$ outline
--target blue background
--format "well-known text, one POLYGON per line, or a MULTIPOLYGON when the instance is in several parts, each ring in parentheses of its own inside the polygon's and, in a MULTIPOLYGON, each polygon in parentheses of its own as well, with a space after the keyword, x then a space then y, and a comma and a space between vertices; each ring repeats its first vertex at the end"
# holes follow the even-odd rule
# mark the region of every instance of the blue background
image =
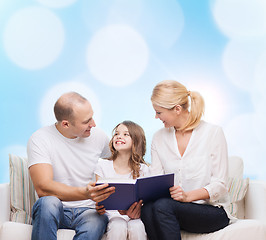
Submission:
POLYGON ((205 120, 222 126, 228 142, 229 155, 237 155, 243 158, 245 166, 245 177, 266 180, 265 145, 266 122, 265 97, 266 82, 266 0, 139 0, 130 1, 120 0, 0 0, 0 6, 0 108, 1 113, 0 124, 1 129, 0 148, 0 182, 9 182, 8 163, 8 154, 12 153, 26 156, 26 143, 31 134, 42 126, 54 123, 53 104, 63 92, 72 91, 79 92, 89 99, 94 107, 96 124, 110 136, 113 128, 117 123, 127 119, 138 123, 145 129, 147 140, 147 148, 146 160, 150 163, 150 144, 153 133, 164 125, 158 120, 154 119, 155 114, 150 101, 151 91, 157 82, 167 79, 179 80, 190 90, 199 91, 204 97, 206 104, 205 120))

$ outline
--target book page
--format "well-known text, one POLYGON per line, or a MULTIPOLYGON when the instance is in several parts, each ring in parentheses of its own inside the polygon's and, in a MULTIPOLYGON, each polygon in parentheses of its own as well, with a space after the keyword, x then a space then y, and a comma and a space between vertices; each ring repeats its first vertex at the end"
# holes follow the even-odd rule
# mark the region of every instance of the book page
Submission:
POLYGON ((134 184, 136 183, 136 179, 123 179, 116 178, 112 179, 99 179, 97 182, 97 184, 112 183, 123 183, 134 184))

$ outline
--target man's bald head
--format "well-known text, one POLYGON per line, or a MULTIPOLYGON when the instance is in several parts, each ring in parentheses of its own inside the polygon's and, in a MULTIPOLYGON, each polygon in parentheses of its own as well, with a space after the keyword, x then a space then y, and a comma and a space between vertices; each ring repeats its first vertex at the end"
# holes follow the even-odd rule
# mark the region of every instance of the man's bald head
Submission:
POLYGON ((54 106, 54 113, 57 121, 60 122, 64 120, 66 120, 72 123, 74 123, 75 118, 74 113, 74 106, 88 102, 88 100, 79 94, 75 92, 70 92, 63 94, 56 102, 54 106))

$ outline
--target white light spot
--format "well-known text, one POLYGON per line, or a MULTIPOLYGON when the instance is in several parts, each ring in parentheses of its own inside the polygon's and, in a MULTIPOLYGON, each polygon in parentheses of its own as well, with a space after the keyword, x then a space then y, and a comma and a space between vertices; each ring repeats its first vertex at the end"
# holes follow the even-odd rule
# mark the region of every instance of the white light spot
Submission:
POLYGON ((139 20, 139 25, 138 29, 147 40, 150 44, 148 45, 153 45, 156 51, 158 47, 163 48, 169 48, 174 45, 181 34, 183 30, 184 26, 184 16, 183 11, 178 1, 174 0, 167 0, 167 5, 165 0, 156 0, 156 5, 154 0, 147 0, 143 2, 143 7, 142 14, 139 20))
POLYGON ((37 1, 45 6, 53 8, 61 8, 69 6, 77 1, 78 0, 37 0, 37 1))
POLYGON ((205 112, 203 118, 205 121, 220 125, 225 119, 227 115, 229 115, 230 109, 231 111, 229 102, 230 100, 230 96, 226 95, 224 91, 223 87, 217 84, 218 80, 214 79, 210 79, 206 76, 198 76, 200 75, 193 77, 189 77, 188 83, 189 83, 187 87, 188 91, 195 91, 200 93, 204 100, 205 104, 205 112), (197 81, 194 80, 196 79, 197 81))
POLYGON ((98 0, 96 1, 83 1, 82 13, 84 20, 91 31, 95 31, 107 25, 125 24, 130 26, 134 26, 145 39, 154 50, 155 51, 162 48, 169 48, 173 46, 183 31, 184 25, 184 15, 179 3, 175 0, 167 0, 167 4, 165 4, 165 0, 155 0, 136 0, 132 1, 114 0, 98 0))
POLYGON ((249 37, 260 36, 265 35, 266 27, 266 4, 265 0, 216 0, 213 9, 213 14, 216 21, 220 29, 228 36, 232 38, 239 37, 249 37))
POLYGON ((265 40, 259 40, 246 41, 232 40, 226 47, 223 56, 223 66, 225 71, 227 75, 234 85, 244 90, 249 91, 251 90, 250 82, 254 79, 254 74, 256 65, 260 56, 262 50, 265 49, 265 40))
MULTIPOLYGON (((264 48, 264 53, 263 51, 259 58, 257 62, 256 62, 257 64, 255 68, 254 80, 255 78, 254 87, 256 89, 253 89, 259 93, 262 98, 263 96, 265 101, 266 99, 265 95, 266 89, 266 48, 264 48)), ((264 108, 265 110, 265 105, 264 108)), ((263 50, 262 48, 261 50, 263 50)))
POLYGON ((247 175, 258 178, 262 179, 266 179, 263 167, 258 169, 258 166, 265 166, 264 159, 265 153, 264 142, 261 142, 257 134, 257 130, 258 128, 265 133, 265 128, 263 124, 259 124, 258 119, 254 114, 246 114, 244 115, 240 115, 235 118, 229 123, 225 129, 226 139, 227 137, 227 142, 229 150, 229 155, 236 155, 241 157, 244 161, 244 170, 247 175))
POLYGON ((143 1, 141 0, 128 1, 120 0, 99 0, 95 1, 82 1, 82 15, 86 24, 91 31, 94 32, 107 25, 114 24, 126 24, 136 26, 136 24, 139 20, 140 15, 142 11, 143 1))
POLYGON ((5 50, 9 58, 18 65, 23 68, 32 70, 44 68, 56 60, 62 50, 64 41, 64 29, 62 24, 56 15, 47 9, 38 7, 29 7, 18 11, 10 18, 6 26, 3 36, 5 50))
POLYGON ((101 111, 100 103, 99 102, 96 94, 85 84, 81 82, 78 81, 81 79, 77 79, 74 81, 61 83, 54 86, 46 93, 42 100, 40 108, 40 119, 42 126, 45 126, 50 125, 56 122, 53 109, 55 103, 60 96, 65 93, 74 91, 80 94, 84 97, 88 99, 92 106, 94 112, 94 116, 93 117, 96 123, 96 125, 100 123, 101 111))
POLYGON ((124 86, 130 84, 138 79, 146 69, 148 61, 148 48, 145 41, 143 39, 135 30, 126 25, 111 25, 100 30, 95 34, 90 43, 88 49, 88 67, 96 79, 108 85, 115 86, 124 86))

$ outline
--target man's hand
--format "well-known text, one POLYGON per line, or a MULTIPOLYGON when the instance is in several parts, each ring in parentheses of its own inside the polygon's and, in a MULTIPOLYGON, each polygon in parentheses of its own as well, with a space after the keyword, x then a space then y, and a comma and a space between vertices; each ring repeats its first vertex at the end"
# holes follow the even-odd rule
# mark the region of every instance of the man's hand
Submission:
POLYGON ((102 215, 106 212, 106 208, 105 210, 104 205, 100 205, 100 207, 97 202, 96 204, 96 212, 97 210, 98 214, 102 215))
POLYGON ((108 184, 103 184, 95 186, 96 183, 94 182, 90 182, 86 187, 86 192, 88 199, 90 199, 96 202, 100 202, 108 198, 111 194, 115 192, 115 187, 108 187, 108 184))
POLYGON ((122 215, 126 215, 130 218, 132 219, 136 219, 140 218, 141 211, 142 201, 141 199, 139 202, 136 202, 132 204, 128 210, 119 210, 119 213, 122 215))

